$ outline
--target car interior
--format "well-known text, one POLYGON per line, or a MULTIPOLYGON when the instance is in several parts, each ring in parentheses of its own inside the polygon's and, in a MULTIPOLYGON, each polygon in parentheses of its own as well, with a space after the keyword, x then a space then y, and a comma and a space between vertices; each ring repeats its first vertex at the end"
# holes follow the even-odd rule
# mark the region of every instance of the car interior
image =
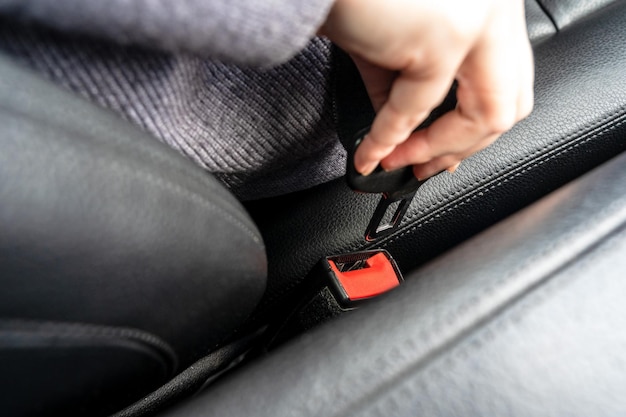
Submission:
MULTIPOLYGON (((626 416, 626 71, 626 2, 621 0, 526 0, 526 15, 535 58, 535 100, 533 112, 487 148, 465 160, 453 174, 445 171, 421 183, 401 171, 360 178, 347 161, 346 177, 288 195, 242 202, 206 171, 134 125, 56 85, 6 55, 0 55, 0 412, 4 416, 182 417, 217 416, 626 416)), ((375 115, 356 69, 344 52, 334 49, 336 126, 349 154, 375 115)), ((454 88, 425 124, 454 106, 454 88)))

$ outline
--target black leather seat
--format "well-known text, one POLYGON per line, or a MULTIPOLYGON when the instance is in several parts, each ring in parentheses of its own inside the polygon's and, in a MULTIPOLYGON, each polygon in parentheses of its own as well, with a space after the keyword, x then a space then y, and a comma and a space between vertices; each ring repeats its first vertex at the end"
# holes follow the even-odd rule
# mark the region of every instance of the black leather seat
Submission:
MULTIPOLYGON (((363 235, 380 196, 354 193, 342 179, 300 193, 241 205, 213 178, 170 149, 104 111, 74 97, 0 56, 0 286, 0 411, 5 415, 103 415, 134 416, 163 415, 166 404, 182 403, 168 415, 403 415, 510 414, 593 415, 625 411, 620 395, 626 385, 609 364, 623 365, 623 333, 607 334, 607 327, 620 328, 621 261, 624 166, 623 157, 413 274, 404 287, 377 303, 345 316, 250 364, 203 390, 193 402, 182 401, 256 342, 256 335, 283 318, 300 295, 310 268, 323 256, 374 248, 388 249, 405 272, 412 271, 626 150, 626 3, 622 1, 526 1, 536 61, 536 99, 534 112, 489 148, 465 161, 455 174, 444 173, 428 181, 417 193, 402 223, 391 235, 369 242, 363 235), (591 276, 601 276, 595 289, 591 276), (588 300, 578 311, 580 298, 588 300)), ((345 140, 371 121, 372 112, 353 66, 337 50, 337 126, 345 140)))
POLYGON ((266 260, 262 238, 240 203, 216 180, 183 157, 113 115, 46 82, 7 59, 0 56, 0 287, 0 414, 7 416, 56 415, 108 415, 164 384, 183 369, 213 350, 247 318, 265 290, 266 260))

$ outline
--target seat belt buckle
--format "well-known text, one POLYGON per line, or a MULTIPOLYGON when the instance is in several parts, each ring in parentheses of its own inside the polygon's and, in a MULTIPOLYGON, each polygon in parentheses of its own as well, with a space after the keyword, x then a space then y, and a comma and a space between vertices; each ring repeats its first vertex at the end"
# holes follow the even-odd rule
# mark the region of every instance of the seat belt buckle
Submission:
POLYGON ((367 301, 391 290, 402 284, 404 280, 396 263, 389 252, 383 249, 377 249, 326 257, 321 259, 321 263, 326 276, 327 286, 334 298, 342 309, 352 309, 367 301))
POLYGON ((383 249, 370 250, 324 257, 317 262, 305 280, 307 284, 302 293, 303 297, 294 305, 292 310, 288 315, 273 323, 266 333, 265 340, 260 346, 263 351, 268 351, 283 343, 293 335, 312 328, 346 312, 354 310, 364 304, 396 288, 404 282, 401 272, 390 253, 383 249))

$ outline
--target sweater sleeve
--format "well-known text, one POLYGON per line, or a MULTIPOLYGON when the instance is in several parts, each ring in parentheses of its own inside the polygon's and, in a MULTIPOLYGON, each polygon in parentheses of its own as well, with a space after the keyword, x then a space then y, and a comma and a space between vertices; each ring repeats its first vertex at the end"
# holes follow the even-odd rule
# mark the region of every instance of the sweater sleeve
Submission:
POLYGON ((34 22, 62 31, 95 36, 124 44, 136 44, 172 52, 182 52, 200 55, 238 64, 260 66, 273 66, 286 61, 303 49, 325 19, 334 0, 105 0, 0 0, 0 13, 8 18, 34 22))

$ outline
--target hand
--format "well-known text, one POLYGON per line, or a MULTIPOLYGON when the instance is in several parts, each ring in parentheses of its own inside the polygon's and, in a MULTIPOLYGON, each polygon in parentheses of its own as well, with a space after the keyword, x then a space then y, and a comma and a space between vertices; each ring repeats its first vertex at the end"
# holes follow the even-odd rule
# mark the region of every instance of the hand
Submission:
POLYGON ((525 23, 524 0, 337 0, 320 32, 351 55, 360 72, 373 105, 377 113, 370 131, 355 154, 355 167, 363 176, 371 173, 380 162, 386 171, 413 165, 415 175, 421 180, 448 168, 452 170, 465 158, 490 144, 511 127, 529 114, 533 106, 534 63, 525 23), (413 132, 447 94, 454 80, 458 81, 456 109, 445 114, 427 128, 413 132))

